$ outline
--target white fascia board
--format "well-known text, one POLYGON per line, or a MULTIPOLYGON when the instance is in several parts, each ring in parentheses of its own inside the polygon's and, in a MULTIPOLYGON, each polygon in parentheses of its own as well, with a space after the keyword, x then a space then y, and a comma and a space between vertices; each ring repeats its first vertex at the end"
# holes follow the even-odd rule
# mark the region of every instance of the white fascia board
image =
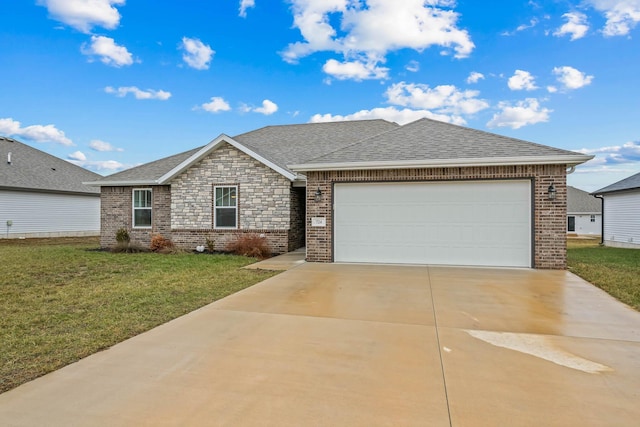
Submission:
POLYGON ((204 147, 174 168, 158 179, 157 183, 161 185, 166 183, 187 169, 195 163, 203 158, 211 152, 215 150, 225 143, 229 144, 285 177, 291 181, 295 181, 296 175, 282 168, 251 150, 246 147, 225 134, 221 134, 204 147))
POLYGON ((577 165, 592 159, 595 156, 583 155, 560 155, 558 156, 504 157, 476 158, 464 159, 440 159, 418 160, 392 161, 354 162, 332 163, 319 163, 288 165, 291 170, 298 171, 317 171, 350 170, 391 169, 425 168, 442 167, 463 167, 486 166, 521 165, 559 164, 568 165, 577 165))

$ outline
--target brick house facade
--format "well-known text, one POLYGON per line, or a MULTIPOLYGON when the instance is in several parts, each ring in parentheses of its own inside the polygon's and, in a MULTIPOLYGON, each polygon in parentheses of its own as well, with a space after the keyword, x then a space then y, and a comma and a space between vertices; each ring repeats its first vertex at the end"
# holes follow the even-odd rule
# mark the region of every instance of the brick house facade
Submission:
MULTIPOLYGON (((447 249, 455 250, 439 260, 451 264, 530 267, 544 269, 566 269, 566 169, 589 160, 590 156, 427 119, 422 119, 402 126, 381 120, 269 126, 231 138, 223 134, 205 146, 121 172, 93 183, 101 187, 101 246, 114 246, 116 231, 124 226, 137 243, 148 246, 154 233, 170 239, 180 248, 191 249, 212 241, 216 250, 224 250, 229 242, 246 233, 255 233, 266 239, 273 253, 282 253, 306 246, 308 262, 345 261, 341 256, 336 257, 335 195, 340 193, 336 188, 356 187, 349 197, 356 199, 390 183, 402 183, 412 187, 425 183, 454 185, 467 188, 484 188, 483 192, 504 193, 505 180, 512 181, 520 190, 503 197, 506 203, 481 216, 473 212, 483 203, 487 205, 495 201, 470 201, 474 197, 458 195, 445 206, 444 216, 429 226, 458 227, 449 217, 455 205, 464 202, 473 219, 463 225, 470 230, 481 226, 495 237, 490 244, 500 246, 489 261, 466 258, 451 259, 458 253, 484 254, 480 233, 468 233, 459 239, 443 233, 447 249), (136 228, 133 223, 133 199, 145 189, 145 209, 151 210, 151 225, 136 228), (232 226, 218 224, 217 219, 223 216, 216 191, 223 187, 232 190, 232 226), (513 211, 510 224, 517 223, 517 242, 509 237, 501 219, 506 211, 513 211), (515 245, 521 255, 517 262, 507 257, 515 245), (517 210, 500 210, 513 204, 516 198, 520 204, 517 210), (550 197, 549 188, 554 187, 554 197, 550 197)), ((421 247, 418 263, 432 263, 435 256, 427 251, 441 248, 428 236, 411 231, 415 224, 424 229, 429 224, 417 210, 404 210, 414 219, 401 235, 392 219, 383 224, 386 236, 396 236, 392 243, 395 252, 376 262, 386 262, 395 255, 396 262, 407 262, 412 253, 397 250, 421 247)), ((367 262, 381 254, 388 241, 367 239, 383 227, 376 220, 363 225, 361 219, 376 218, 376 203, 356 201, 364 206, 338 237, 342 239, 359 229, 353 252, 362 257, 350 262, 367 262)), ((428 210, 432 199, 424 195, 421 201, 428 210)), ((405 207, 415 204, 413 199, 407 199, 405 207)))
POLYGON ((509 166, 450 168, 340 171, 311 171, 307 173, 307 209, 308 213, 307 228, 307 260, 317 262, 333 262, 333 226, 332 222, 333 190, 335 183, 352 182, 386 182, 407 181, 414 182, 516 179, 531 179, 533 184, 533 228, 534 236, 533 267, 541 269, 566 269, 566 173, 564 165, 518 165, 509 166), (324 217, 327 221, 327 227, 312 227, 310 222, 312 217, 324 217), (547 189, 553 183, 557 192, 556 200, 548 200, 547 189), (314 192, 319 188, 324 195, 320 202, 316 202, 314 192))
POLYGON ((101 194, 101 247, 115 246, 115 237, 117 230, 123 227, 129 231, 132 241, 144 246, 149 246, 153 235, 158 234, 173 241, 176 246, 186 249, 192 249, 213 240, 215 250, 225 250, 226 246, 241 234, 254 233, 264 237, 273 253, 284 253, 304 246, 304 188, 295 188, 289 180, 253 158, 229 145, 225 144, 171 180, 171 185, 130 187, 103 186, 101 194), (236 185, 238 193, 238 228, 233 230, 214 228, 214 186, 236 185), (138 188, 150 188, 152 192, 152 225, 149 229, 133 227, 131 202, 133 190, 138 188))

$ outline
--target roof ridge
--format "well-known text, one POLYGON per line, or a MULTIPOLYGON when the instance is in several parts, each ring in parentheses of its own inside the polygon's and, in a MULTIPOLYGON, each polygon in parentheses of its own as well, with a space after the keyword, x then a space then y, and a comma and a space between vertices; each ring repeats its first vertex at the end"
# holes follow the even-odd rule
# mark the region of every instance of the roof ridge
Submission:
POLYGON ((386 122, 391 124, 395 124, 398 126, 392 129, 386 130, 377 134, 358 140, 352 143, 336 149, 310 159, 308 159, 304 162, 310 162, 314 160, 348 148, 364 142, 368 140, 379 136, 388 133, 396 131, 402 128, 404 126, 398 124, 394 122, 390 122, 386 120, 382 119, 375 119, 371 120, 358 120, 359 122, 368 121, 372 121, 377 120, 386 122))
POLYGON ((406 124, 401 127, 409 126, 417 123, 423 121, 427 121, 455 128, 460 128, 477 133, 479 133, 493 137, 497 136, 503 138, 516 142, 535 145, 539 147, 550 148, 555 150, 567 152, 574 153, 574 152, 570 150, 566 150, 547 145, 534 142, 522 139, 499 134, 479 129, 471 128, 471 127, 433 119, 426 117, 422 118, 406 124))
POLYGON ((239 137, 266 129, 275 128, 292 127, 296 127, 317 125, 346 124, 351 123, 374 122, 384 122, 401 126, 394 122, 383 119, 359 119, 357 120, 340 120, 324 122, 314 122, 300 123, 284 124, 268 125, 249 131, 238 134, 232 137, 233 138, 239 137))

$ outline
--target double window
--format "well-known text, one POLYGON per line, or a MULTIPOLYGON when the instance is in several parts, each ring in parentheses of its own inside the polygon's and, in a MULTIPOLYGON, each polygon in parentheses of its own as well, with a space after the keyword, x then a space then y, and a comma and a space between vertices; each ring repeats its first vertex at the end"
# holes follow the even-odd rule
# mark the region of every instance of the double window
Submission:
POLYGON ((215 228, 222 228, 237 229, 237 186, 214 186, 214 224, 215 228))
POLYGON ((151 228, 152 224, 152 189, 133 189, 133 228, 151 228))

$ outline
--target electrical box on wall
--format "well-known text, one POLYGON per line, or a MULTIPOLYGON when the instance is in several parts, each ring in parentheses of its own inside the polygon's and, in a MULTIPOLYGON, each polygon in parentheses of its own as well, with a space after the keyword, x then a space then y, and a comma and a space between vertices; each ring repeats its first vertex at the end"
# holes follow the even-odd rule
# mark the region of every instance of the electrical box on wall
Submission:
POLYGON ((6 223, 7 227, 11 227, 13 224, 12 220, 7 220, 6 223))

